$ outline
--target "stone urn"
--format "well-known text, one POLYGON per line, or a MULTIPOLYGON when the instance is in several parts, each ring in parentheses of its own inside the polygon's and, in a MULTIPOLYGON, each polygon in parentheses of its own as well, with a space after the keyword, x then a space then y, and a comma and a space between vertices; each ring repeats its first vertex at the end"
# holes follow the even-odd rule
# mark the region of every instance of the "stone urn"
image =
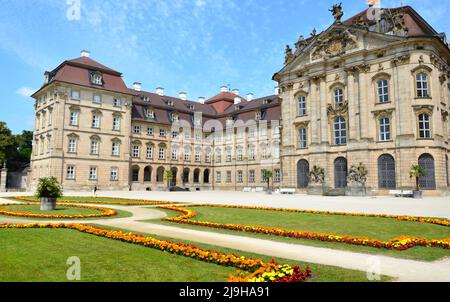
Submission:
POLYGON ((41 197, 40 200, 40 210, 43 211, 53 211, 57 208, 56 207, 57 198, 47 197, 41 197))

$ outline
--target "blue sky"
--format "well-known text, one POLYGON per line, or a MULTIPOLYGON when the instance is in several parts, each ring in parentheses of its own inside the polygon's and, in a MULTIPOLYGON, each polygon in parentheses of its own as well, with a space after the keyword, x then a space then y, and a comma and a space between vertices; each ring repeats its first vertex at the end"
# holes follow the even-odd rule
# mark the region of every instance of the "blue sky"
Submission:
MULTIPOLYGON (((78 57, 81 49, 90 49, 92 58, 123 73, 125 81, 129 87, 135 81, 142 82, 145 90, 152 91, 158 86, 165 87, 167 95, 177 95, 181 91, 187 91, 190 100, 201 96, 210 97, 216 94, 222 85, 240 89, 242 95, 252 92, 258 97, 273 93, 276 84, 270 79, 283 65, 285 44, 295 44, 300 34, 307 36, 315 26, 319 31, 328 27, 333 21, 329 9, 337 0, 117 0, 0 0, 0 64, 2 71, 0 86, 0 120, 6 121, 14 133, 19 133, 24 129, 31 130, 33 126, 33 100, 27 96, 42 85, 44 71, 52 69, 64 60, 78 57), (81 1, 81 14, 79 20, 71 20, 67 16, 71 1, 81 1)), ((382 0, 382 7, 396 7, 403 3, 413 6, 437 31, 450 33, 450 5, 448 1, 428 0, 382 0)), ((367 7, 366 0, 342 0, 346 19, 367 7)))

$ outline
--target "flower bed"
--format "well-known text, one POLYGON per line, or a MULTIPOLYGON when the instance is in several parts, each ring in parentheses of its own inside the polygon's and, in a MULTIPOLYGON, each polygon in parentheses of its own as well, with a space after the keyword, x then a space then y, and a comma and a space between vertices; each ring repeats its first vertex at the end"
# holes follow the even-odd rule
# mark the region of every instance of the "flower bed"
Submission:
POLYGON ((260 259, 253 259, 233 254, 228 254, 207 250, 203 250, 191 245, 160 240, 154 238, 136 234, 108 230, 97 227, 79 224, 66 224, 62 223, 56 224, 0 224, 0 229, 10 229, 14 228, 18 229, 37 228, 61 228, 70 229, 102 237, 118 240, 125 242, 144 246, 150 248, 156 249, 161 251, 186 257, 201 261, 229 267, 233 267, 239 270, 235 276, 230 276, 228 281, 233 282, 303 282, 311 277, 311 272, 308 266, 304 272, 300 266, 281 265, 273 261, 269 263, 265 263, 260 259))
MULTIPOLYGON (((70 207, 88 209, 94 210, 101 211, 100 213, 92 214, 76 214, 72 215, 58 214, 40 214, 28 212, 19 212, 7 210, 3 210, 0 208, 0 214, 3 215, 19 217, 37 218, 56 219, 78 219, 95 218, 116 216, 118 213, 114 210, 106 208, 99 207, 93 206, 77 205, 65 204, 64 207, 70 207)), ((35 206, 36 203, 10 203, 6 204, 0 204, 0 207, 6 206, 24 206, 31 205, 35 206)))
MULTIPOLYGON (((107 201, 95 201, 96 197, 91 197, 73 196, 73 198, 79 198, 81 199, 86 198, 86 200, 72 200, 58 199, 58 203, 68 203, 75 204, 73 203, 94 204, 98 204, 121 205, 130 206, 161 205, 174 204, 174 202, 157 201, 143 200, 138 200, 130 202, 128 198, 104 197, 100 197, 103 198, 111 199, 107 201), (90 200, 94 198, 94 201, 90 200)), ((9 198, 15 200, 27 202, 33 202, 35 203, 40 202, 33 197, 28 196, 17 196, 9 198)))
POLYGON ((303 210, 281 209, 274 209, 270 208, 237 206, 217 205, 187 205, 183 206, 160 206, 160 208, 179 212, 183 214, 175 217, 166 218, 163 220, 177 223, 237 231, 279 236, 292 238, 344 243, 355 245, 398 250, 406 250, 416 246, 450 249, 450 238, 440 240, 436 239, 427 239, 415 237, 404 236, 392 239, 391 241, 384 241, 373 239, 366 237, 346 235, 338 235, 323 233, 292 230, 281 228, 273 228, 269 227, 219 223, 204 221, 190 220, 198 214, 193 210, 187 208, 190 207, 201 207, 199 206, 263 210, 318 214, 339 215, 375 217, 390 218, 405 221, 414 221, 418 222, 436 224, 444 226, 449 226, 449 221, 437 219, 431 219, 418 217, 371 214, 341 213, 303 210))

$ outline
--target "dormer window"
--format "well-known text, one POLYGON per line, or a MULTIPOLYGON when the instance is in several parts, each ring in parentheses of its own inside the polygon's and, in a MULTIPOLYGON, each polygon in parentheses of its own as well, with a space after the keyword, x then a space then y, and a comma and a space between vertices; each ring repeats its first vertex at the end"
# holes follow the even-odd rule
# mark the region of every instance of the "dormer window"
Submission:
POLYGON ((174 105, 173 101, 172 100, 168 100, 167 103, 167 105, 173 107, 174 105))
POLYGON ((154 111, 153 110, 148 108, 144 108, 144 114, 146 118, 150 119, 154 119, 155 117, 154 111))
POLYGON ((264 99, 263 102, 264 105, 270 104, 271 102, 271 100, 269 99, 264 99))
POLYGON ((186 104, 187 108, 190 110, 195 110, 195 106, 192 104, 186 104))
POLYGON ((145 102, 150 102, 150 98, 147 96, 141 96, 141 100, 145 102))
POLYGON ((236 107, 235 105, 235 111, 237 111, 241 110, 241 106, 237 105, 236 107))
POLYGON ((170 119, 173 123, 174 122, 178 121, 178 114, 174 112, 170 113, 170 119))
POLYGON ((103 83, 102 74, 99 72, 92 72, 91 75, 91 83, 95 85, 103 85, 103 83))
POLYGON ((261 120, 262 118, 262 112, 261 111, 257 111, 256 113, 256 117, 255 117, 257 121, 261 120))

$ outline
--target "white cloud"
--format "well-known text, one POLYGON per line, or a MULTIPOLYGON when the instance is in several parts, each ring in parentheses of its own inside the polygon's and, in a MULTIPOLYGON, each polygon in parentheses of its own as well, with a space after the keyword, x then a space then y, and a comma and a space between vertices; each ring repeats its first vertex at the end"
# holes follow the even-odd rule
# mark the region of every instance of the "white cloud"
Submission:
POLYGON ((30 97, 36 90, 30 87, 23 87, 19 88, 16 92, 18 94, 24 97, 30 97))

